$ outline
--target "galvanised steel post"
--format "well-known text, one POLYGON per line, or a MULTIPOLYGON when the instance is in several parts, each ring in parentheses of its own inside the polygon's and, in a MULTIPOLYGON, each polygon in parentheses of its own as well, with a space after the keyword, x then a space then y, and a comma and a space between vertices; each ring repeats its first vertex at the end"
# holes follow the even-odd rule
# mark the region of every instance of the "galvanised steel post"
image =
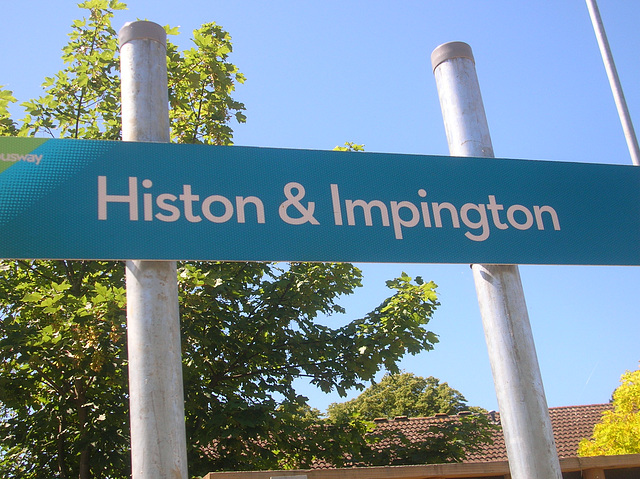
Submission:
POLYGON ((640 166, 640 149, 633 125, 613 58, 596 0, 586 0, 587 5, 594 30, 612 92, 632 161, 635 166, 640 166))
MULTIPOLYGON (((562 478, 549 415, 518 267, 514 265, 473 265, 472 267, 500 412, 512 479, 558 479, 562 478)), ((434 50, 431 58, 439 96, 450 153, 453 156, 493 157, 493 149, 470 45, 460 42, 442 44, 434 50)))
MULTIPOLYGON (((127 261, 126 278, 132 471, 133 479, 187 478, 186 444, 176 261, 127 261)), ((163 27, 151 22, 139 21, 126 24, 119 32, 122 91, 122 132, 124 141, 157 142, 170 142, 166 53, 166 34, 163 27)))

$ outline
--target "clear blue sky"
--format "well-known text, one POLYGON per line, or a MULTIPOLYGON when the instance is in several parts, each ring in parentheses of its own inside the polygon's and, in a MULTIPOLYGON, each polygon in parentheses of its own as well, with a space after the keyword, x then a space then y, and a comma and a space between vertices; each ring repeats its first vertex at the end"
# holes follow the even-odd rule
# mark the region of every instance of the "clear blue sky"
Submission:
MULTIPOLYGON (((449 41, 466 41, 473 49, 496 157, 625 164, 631 163, 584 1, 533 2, 452 0, 365 1, 325 0, 320 2, 221 0, 130 0, 128 11, 118 13, 114 22, 117 30, 126 22, 140 18, 182 27, 176 43, 188 47, 191 30, 213 20, 228 29, 234 41, 232 60, 248 78, 238 89, 237 98, 247 105, 248 124, 235 127, 235 144, 325 150, 349 140, 366 145, 367 151, 445 155, 449 154, 429 56, 435 47, 449 41)), ((607 402, 623 371, 636 369, 640 358, 640 267, 611 267, 521 266, 521 273, 548 402, 550 407, 607 402)), ((339 322, 367 313, 386 297, 385 280, 404 272, 437 282, 442 304, 429 326, 441 338, 436 350, 403 360, 401 368, 425 376, 434 375, 464 393, 470 404, 497 410, 497 405, 471 271, 468 265, 361 265, 365 275, 364 288, 344 301, 348 315, 328 320, 339 322)), ((60 52, 73 19, 82 14, 73 0, 3 2, 0 18, 0 81, 21 101, 40 95, 43 78, 61 68, 60 52)), ((640 69, 638 64, 640 3, 634 0, 599 0, 599 5, 633 120, 640 129, 640 69)), ((313 406, 324 409, 339 396, 323 394, 301 384, 300 391, 309 396, 313 406)), ((602 194, 617 185, 602 184, 602 194)))

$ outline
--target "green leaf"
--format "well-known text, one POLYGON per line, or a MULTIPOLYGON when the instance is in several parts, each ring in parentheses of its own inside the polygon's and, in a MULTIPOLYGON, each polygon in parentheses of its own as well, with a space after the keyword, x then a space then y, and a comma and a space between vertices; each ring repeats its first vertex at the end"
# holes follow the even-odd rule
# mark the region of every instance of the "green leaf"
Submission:
POLYGON ((179 35, 179 28, 181 27, 172 27, 168 25, 165 25, 164 28, 167 35, 175 36, 179 35))

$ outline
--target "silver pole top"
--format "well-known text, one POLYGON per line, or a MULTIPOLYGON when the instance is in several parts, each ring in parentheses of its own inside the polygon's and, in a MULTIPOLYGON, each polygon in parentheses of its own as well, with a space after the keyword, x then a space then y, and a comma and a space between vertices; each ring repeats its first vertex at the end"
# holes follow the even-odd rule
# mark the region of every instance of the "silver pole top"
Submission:
POLYGON ((449 42, 439 46, 432 52, 431 59, 432 67, 434 71, 440 63, 453 58, 466 58, 475 63, 471 47, 467 44, 463 42, 449 42))
POLYGON ((119 32, 119 41, 120 47, 133 40, 140 39, 147 39, 155 41, 166 47, 166 33, 163 27, 156 23, 148 21, 136 21, 126 23, 119 32))

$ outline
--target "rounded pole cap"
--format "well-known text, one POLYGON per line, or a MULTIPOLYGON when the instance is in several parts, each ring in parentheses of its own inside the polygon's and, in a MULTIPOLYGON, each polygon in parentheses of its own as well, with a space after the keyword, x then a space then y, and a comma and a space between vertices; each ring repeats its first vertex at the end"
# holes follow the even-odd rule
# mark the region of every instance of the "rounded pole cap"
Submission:
POLYGON ((466 58, 475 63, 471 47, 467 43, 461 42, 448 42, 437 47, 431 54, 431 61, 434 72, 439 64, 450 59, 457 58, 466 58))
POLYGON ((161 44, 166 48, 166 33, 163 27, 156 23, 148 21, 137 21, 126 23, 119 32, 119 43, 120 47, 133 40, 140 39, 147 39, 155 41, 161 44))

